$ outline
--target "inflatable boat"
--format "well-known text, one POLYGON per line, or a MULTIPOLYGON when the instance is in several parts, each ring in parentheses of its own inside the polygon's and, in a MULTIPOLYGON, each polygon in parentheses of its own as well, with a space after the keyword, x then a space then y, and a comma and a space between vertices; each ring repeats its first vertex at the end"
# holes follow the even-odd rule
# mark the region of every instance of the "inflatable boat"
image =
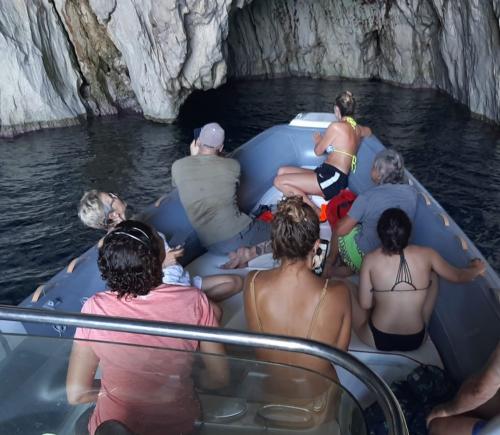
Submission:
MULTIPOLYGON (((223 397, 200 394, 205 420, 200 423, 203 433, 262 433, 288 433, 366 433, 362 409, 375 400, 380 402, 392 433, 407 433, 401 410, 385 384, 404 377, 421 364, 431 364, 445 369, 458 382, 482 366, 500 339, 500 279, 488 264, 485 274, 469 284, 453 284, 441 279, 439 295, 429 329, 430 337, 418 350, 411 352, 382 352, 368 347, 353 335, 348 354, 312 342, 247 333, 241 293, 223 302, 222 330, 206 331, 198 328, 111 319, 107 321, 78 314, 85 299, 106 288, 97 269, 97 247, 95 246, 78 257, 46 283, 37 288, 19 307, 0 307, 1 377, 9 376, 13 381, 1 384, 2 409, 0 413, 0 430, 4 433, 70 433, 81 412, 66 404, 64 390, 64 378, 75 325, 165 335, 176 337, 219 341, 230 345, 231 365, 236 367, 252 360, 252 348, 261 346, 303 352, 329 358, 337 367, 342 388, 342 399, 334 417, 319 423, 306 412, 293 413, 289 407, 274 407, 255 397, 256 386, 266 370, 253 360, 252 370, 246 369, 246 378, 238 384, 237 393, 223 397), (296 422, 287 428, 274 422, 266 413, 283 414, 283 419, 296 422), (235 350, 242 345, 247 351, 235 350)), ((323 130, 336 118, 330 113, 298 114, 289 124, 276 126, 264 131, 234 151, 231 156, 239 160, 242 170, 239 196, 241 209, 251 214, 264 204, 276 204, 281 195, 272 185, 278 167, 285 165, 315 167, 323 160, 313 153, 312 133, 323 130)), ((418 190, 419 196, 412 243, 433 247, 448 261, 457 266, 465 266, 472 258, 484 258, 476 247, 423 186, 408 172, 408 180, 418 190)), ((146 209, 142 217, 165 235, 171 246, 183 243, 185 247, 184 266, 193 274, 202 276, 221 272, 219 268, 227 259, 204 251, 175 191, 146 209)), ((357 170, 349 176, 349 188, 358 194, 372 187, 370 172, 374 156, 384 147, 374 135, 364 139, 359 149, 357 170)), ((247 268, 230 271, 245 276, 250 269, 272 267, 272 259, 264 257, 256 258, 247 268)), ((321 237, 330 239, 331 231, 327 223, 321 225, 321 237)), ((322 198, 312 198, 320 204, 322 198)))

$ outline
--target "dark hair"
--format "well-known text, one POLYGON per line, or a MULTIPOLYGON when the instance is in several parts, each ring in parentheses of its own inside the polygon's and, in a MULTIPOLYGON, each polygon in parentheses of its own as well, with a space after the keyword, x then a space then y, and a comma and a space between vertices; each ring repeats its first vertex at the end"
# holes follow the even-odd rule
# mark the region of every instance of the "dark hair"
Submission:
POLYGON ((398 208, 391 208, 384 211, 380 217, 377 226, 377 232, 382 244, 382 251, 386 254, 392 255, 401 253, 408 245, 412 229, 412 224, 409 218, 405 212, 398 208))
POLYGON ((163 241, 149 225, 136 221, 128 220, 120 223, 104 238, 103 245, 99 250, 98 263, 102 278, 106 281, 111 291, 118 292, 118 298, 129 295, 133 297, 147 294, 154 288, 161 284, 163 275, 162 264, 165 254, 163 241))
POLYGON ((276 259, 284 258, 289 259, 304 259, 311 251, 315 243, 319 238, 319 218, 313 209, 303 201, 302 197, 298 196, 291 196, 281 201, 278 205, 277 211, 272 221, 271 230, 271 237, 273 256, 276 259))
POLYGON ((345 91, 340 94, 336 97, 335 104, 339 109, 342 116, 353 116, 355 109, 355 100, 352 93, 349 91, 345 91))

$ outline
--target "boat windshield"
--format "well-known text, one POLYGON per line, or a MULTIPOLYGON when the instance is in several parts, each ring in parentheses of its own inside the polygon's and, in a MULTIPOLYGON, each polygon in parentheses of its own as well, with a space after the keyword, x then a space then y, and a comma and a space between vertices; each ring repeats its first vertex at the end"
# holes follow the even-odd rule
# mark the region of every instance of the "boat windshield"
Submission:
MULTIPOLYGON (((209 355, 198 352, 101 342, 80 341, 68 339, 1 334, 0 339, 0 353, 2 410, 0 414, 0 434, 65 434, 84 433, 90 423, 92 431, 101 423, 111 418, 121 421, 134 433, 175 433, 181 427, 195 427, 200 434, 306 433, 311 434, 367 434, 362 411, 354 398, 336 382, 317 373, 291 366, 261 362, 254 359, 253 350, 236 347, 228 349, 233 356, 209 355), (77 389, 86 381, 73 372, 66 382, 72 346, 78 347, 80 363, 90 349, 99 359, 94 392, 88 392, 88 398, 97 398, 97 408, 94 400, 72 405, 68 403, 69 388, 77 389)), ((86 364, 78 364, 79 371, 86 364)), ((173 339, 179 343, 183 339, 173 339)))

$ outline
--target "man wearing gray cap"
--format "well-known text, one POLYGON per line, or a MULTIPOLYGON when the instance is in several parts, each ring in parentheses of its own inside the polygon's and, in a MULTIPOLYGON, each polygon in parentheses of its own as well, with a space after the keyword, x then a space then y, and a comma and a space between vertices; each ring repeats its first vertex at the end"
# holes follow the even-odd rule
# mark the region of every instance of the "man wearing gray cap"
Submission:
POLYGON ((172 169, 172 183, 178 190, 181 201, 191 223, 197 233, 202 244, 210 251, 224 255, 241 247, 252 246, 270 239, 270 225, 264 221, 254 220, 239 210, 237 203, 237 191, 240 175, 240 165, 237 160, 219 155, 223 148, 225 134, 221 126, 216 123, 208 123, 201 129, 198 137, 194 139, 190 146, 190 155, 174 162, 172 169))

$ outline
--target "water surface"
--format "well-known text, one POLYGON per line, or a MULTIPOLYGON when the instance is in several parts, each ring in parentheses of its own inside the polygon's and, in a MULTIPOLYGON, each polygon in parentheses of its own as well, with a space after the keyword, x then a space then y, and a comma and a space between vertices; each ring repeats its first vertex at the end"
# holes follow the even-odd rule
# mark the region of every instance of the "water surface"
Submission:
POLYGON ((80 126, 29 133, 12 140, 0 140, 0 303, 17 304, 56 272, 94 243, 102 235, 97 231, 84 228, 76 216, 77 203, 84 190, 95 188, 119 193, 139 210, 170 189, 170 167, 174 160, 187 154, 193 128, 211 121, 218 121, 226 130, 226 148, 233 149, 264 129, 279 123, 286 123, 301 111, 331 111, 335 96, 342 90, 351 89, 358 101, 358 120, 369 125, 382 142, 403 152, 408 168, 442 205, 477 245, 496 270, 500 270, 500 256, 494 251, 500 240, 500 129, 471 117, 466 109, 437 91, 403 89, 379 82, 294 78, 260 81, 244 81, 231 83, 213 91, 195 94, 186 102, 176 123, 172 125, 155 124, 136 116, 125 115, 93 120, 80 126))

